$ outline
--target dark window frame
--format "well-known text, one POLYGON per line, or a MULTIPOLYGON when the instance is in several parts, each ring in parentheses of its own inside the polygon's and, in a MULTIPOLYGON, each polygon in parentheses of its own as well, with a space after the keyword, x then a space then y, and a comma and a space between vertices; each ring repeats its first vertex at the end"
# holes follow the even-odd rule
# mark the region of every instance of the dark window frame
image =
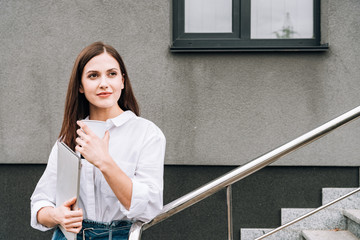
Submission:
POLYGON ((314 0, 314 39, 250 39, 250 21, 251 17, 250 0, 232 0, 233 7, 232 12, 233 16, 232 27, 232 33, 185 33, 184 19, 185 11, 185 0, 173 0, 173 41, 170 47, 170 52, 216 52, 251 51, 326 51, 328 48, 328 44, 321 44, 320 27, 320 0, 314 0))

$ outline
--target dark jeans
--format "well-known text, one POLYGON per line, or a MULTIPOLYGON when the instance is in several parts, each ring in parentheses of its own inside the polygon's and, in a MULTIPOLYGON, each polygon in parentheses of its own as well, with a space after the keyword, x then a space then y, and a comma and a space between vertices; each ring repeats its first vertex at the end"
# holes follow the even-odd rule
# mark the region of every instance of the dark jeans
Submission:
MULTIPOLYGON (((84 220, 83 222, 81 231, 77 235, 77 240, 84 240, 82 239, 91 240, 127 240, 128 238, 130 227, 131 229, 132 222, 128 221, 114 221, 110 223, 104 223, 87 220, 84 220)), ((66 240, 66 239, 59 227, 58 227, 53 234, 52 240, 66 240)))

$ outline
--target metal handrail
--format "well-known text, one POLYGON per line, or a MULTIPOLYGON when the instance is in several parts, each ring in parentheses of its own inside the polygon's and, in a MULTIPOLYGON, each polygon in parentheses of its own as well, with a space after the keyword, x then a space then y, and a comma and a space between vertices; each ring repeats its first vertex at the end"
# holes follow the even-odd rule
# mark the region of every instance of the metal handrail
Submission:
POLYGON ((281 157, 302 147, 324 136, 339 127, 359 117, 360 115, 360 106, 355 108, 324 124, 281 146, 259 157, 244 165, 239 167, 193 191, 165 205, 160 213, 149 222, 145 223, 138 221, 133 224, 130 230, 129 240, 140 240, 142 231, 147 229, 152 226, 187 208, 196 203, 210 196, 224 188, 258 171, 274 162, 281 157))

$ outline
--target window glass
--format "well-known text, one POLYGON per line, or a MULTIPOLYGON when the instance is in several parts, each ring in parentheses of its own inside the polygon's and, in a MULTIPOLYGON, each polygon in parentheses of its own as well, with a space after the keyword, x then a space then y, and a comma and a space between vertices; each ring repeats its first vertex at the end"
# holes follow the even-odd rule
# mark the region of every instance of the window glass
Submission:
POLYGON ((308 39, 314 37, 313 22, 313 0, 251 0, 251 39, 293 39, 304 38, 308 39))
POLYGON ((223 33, 232 32, 232 0, 185 0, 185 33, 223 33))

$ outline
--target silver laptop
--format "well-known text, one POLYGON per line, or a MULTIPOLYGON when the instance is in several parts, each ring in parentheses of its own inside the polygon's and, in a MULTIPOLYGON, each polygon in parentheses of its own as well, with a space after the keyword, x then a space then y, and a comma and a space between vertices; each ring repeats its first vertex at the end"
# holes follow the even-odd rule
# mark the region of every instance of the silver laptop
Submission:
MULTIPOLYGON (((81 158, 63 142, 57 141, 58 149, 57 172, 56 202, 56 206, 60 206, 66 201, 74 197, 77 197, 77 200, 72 209, 77 209, 79 205, 77 205, 79 194, 80 176, 81 162, 81 158)), ((63 227, 59 226, 61 230, 65 236, 68 240, 76 240, 76 234, 74 233, 67 232, 63 227)))

